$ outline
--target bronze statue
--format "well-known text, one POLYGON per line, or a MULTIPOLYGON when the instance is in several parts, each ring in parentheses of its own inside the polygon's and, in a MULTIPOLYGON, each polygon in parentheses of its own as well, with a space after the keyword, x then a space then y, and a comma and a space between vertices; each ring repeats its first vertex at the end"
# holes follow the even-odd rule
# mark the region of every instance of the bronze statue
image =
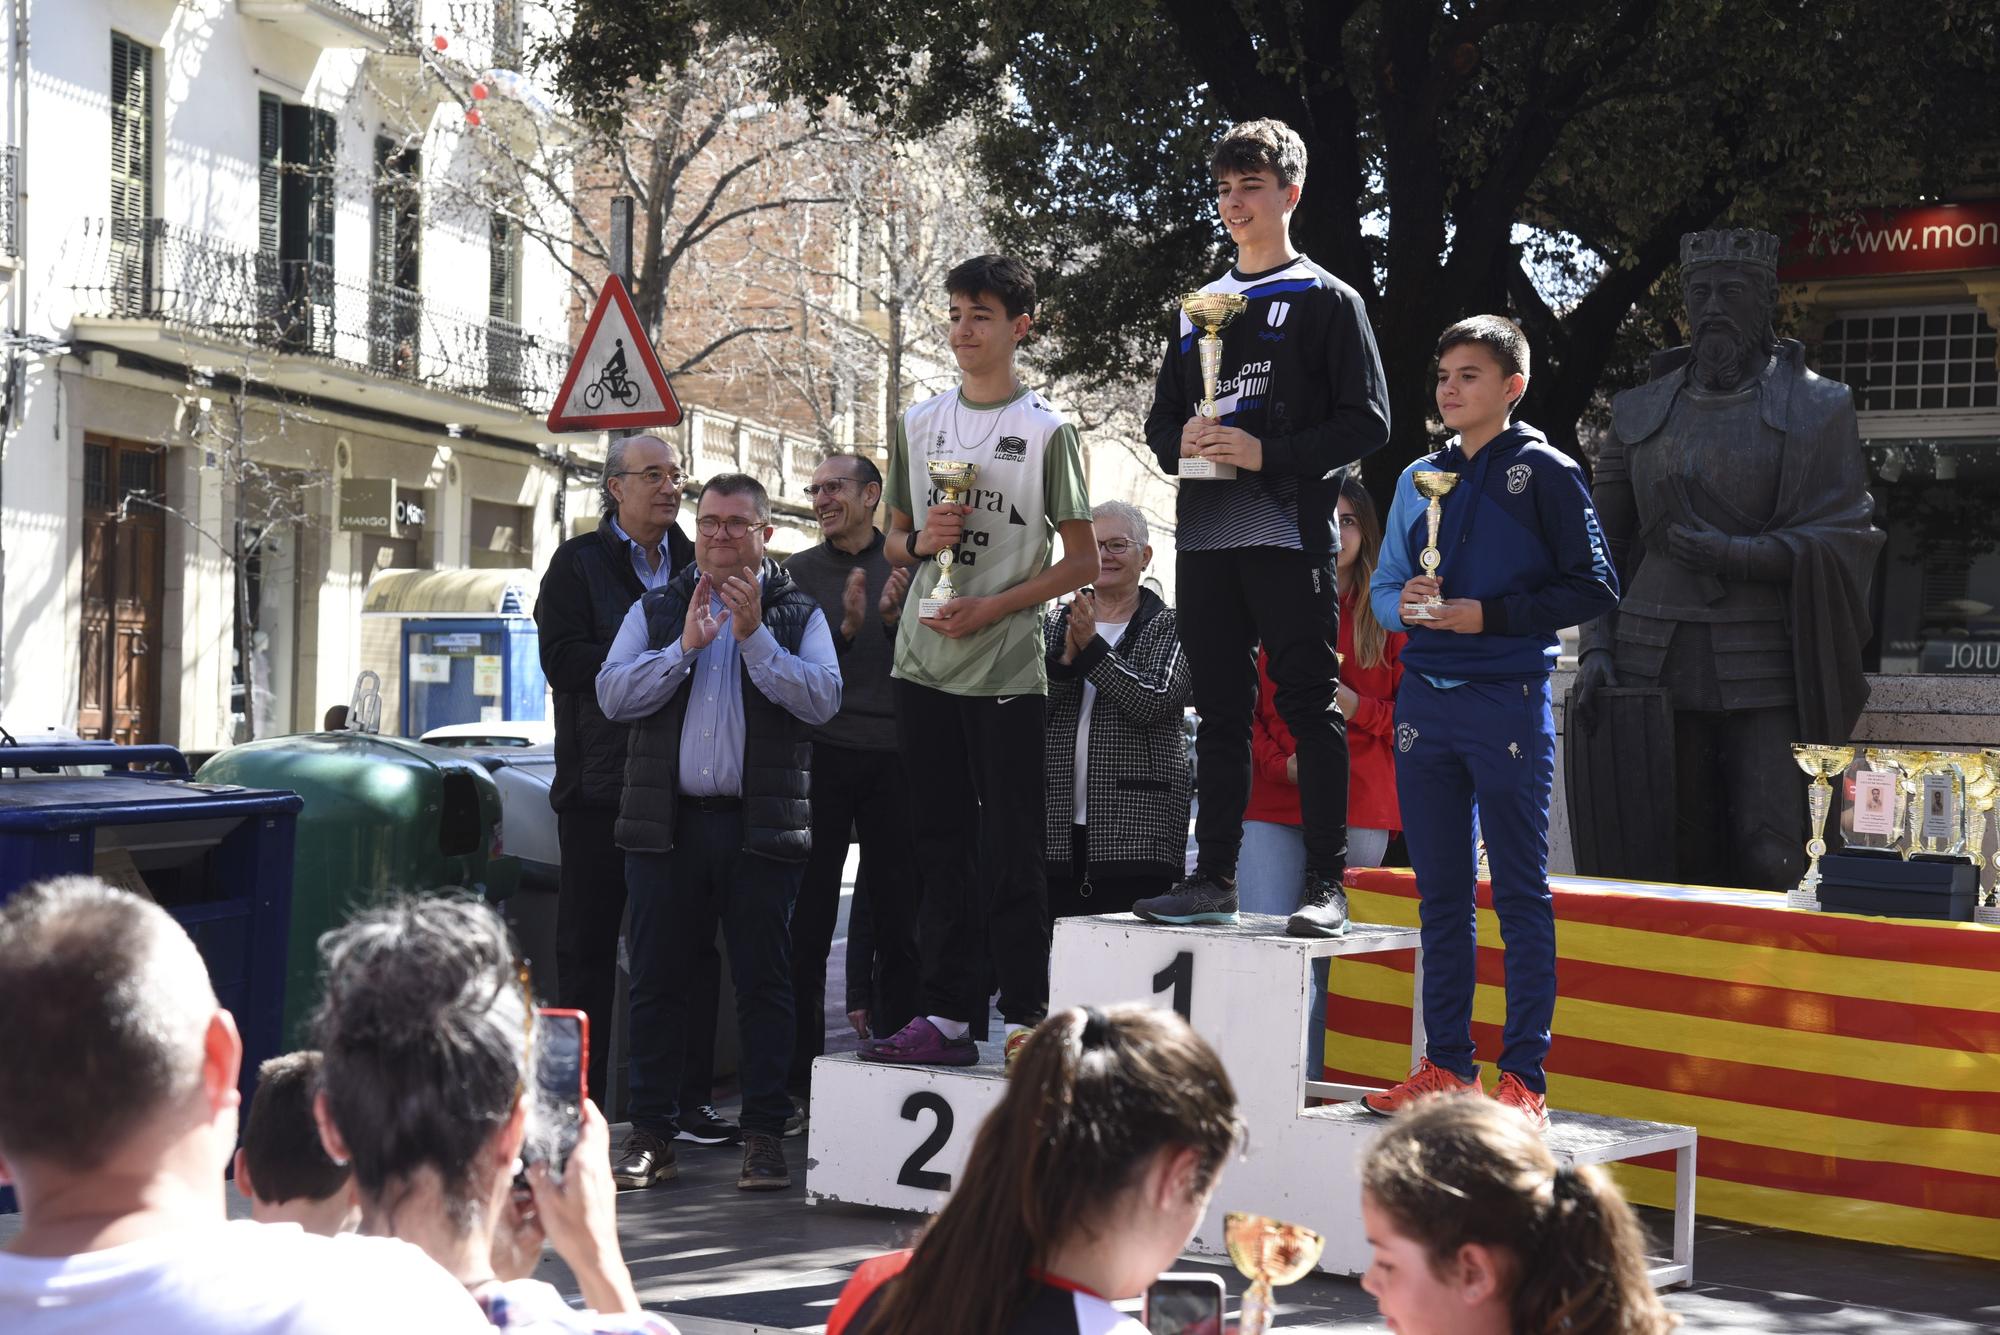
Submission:
MULTIPOLYGON (((1622 754, 1623 773, 1568 774, 1566 786, 1593 838, 1608 864, 1620 844, 1671 852, 1674 866, 1589 868, 1684 882, 1784 888, 1800 878, 1804 804, 1789 743, 1846 741, 1868 697, 1860 654, 1871 633, 1867 596, 1884 534, 1874 526, 1850 389, 1805 368, 1801 343, 1774 336, 1778 239, 1762 231, 1720 230, 1684 235, 1680 254, 1691 345, 1654 356, 1653 380, 1614 398, 1612 432, 1596 466, 1593 495, 1625 591, 1618 608, 1585 628, 1570 731, 1583 727, 1588 745, 1568 749, 1571 756, 1622 754), (1644 731, 1656 749, 1671 731, 1673 827, 1617 831, 1615 827, 1664 820, 1663 803, 1612 803, 1605 794, 1630 777, 1637 736, 1623 744, 1605 731, 1633 727, 1643 711, 1605 709, 1607 686, 1651 687, 1656 714, 1644 731)), ((1665 756, 1645 755, 1639 761, 1663 773, 1665 756)))

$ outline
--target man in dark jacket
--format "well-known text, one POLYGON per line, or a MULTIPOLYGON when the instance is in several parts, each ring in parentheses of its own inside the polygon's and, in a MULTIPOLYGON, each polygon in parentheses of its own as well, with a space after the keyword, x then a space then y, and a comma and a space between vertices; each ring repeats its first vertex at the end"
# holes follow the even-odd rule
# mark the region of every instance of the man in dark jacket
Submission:
MULTIPOLYGON (((557 934, 557 1004, 587 1012, 591 1028, 589 1083, 592 1096, 603 1103, 614 1012, 617 944, 626 905, 625 861, 612 833, 624 787, 628 726, 606 719, 597 702, 594 681, 627 610, 649 589, 662 586, 693 561, 693 545, 676 524, 684 479, 674 447, 655 435, 638 435, 612 441, 606 459, 599 528, 563 543, 550 560, 536 606, 543 669, 555 695, 556 773, 550 800, 558 815, 561 868, 557 934)), ((711 1115, 713 1020, 690 1052, 681 1105, 687 1111, 687 1137, 706 1143, 734 1143, 735 1126, 711 1115)), ((697 961, 706 981, 697 980, 696 992, 712 1016, 719 987, 719 954, 711 941, 697 961)))

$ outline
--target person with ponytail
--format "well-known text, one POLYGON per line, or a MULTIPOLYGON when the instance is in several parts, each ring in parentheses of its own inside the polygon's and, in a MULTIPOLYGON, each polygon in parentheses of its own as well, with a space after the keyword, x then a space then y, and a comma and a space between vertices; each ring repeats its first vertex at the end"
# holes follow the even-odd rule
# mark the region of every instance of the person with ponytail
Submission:
POLYGON ((1362 1171, 1362 1215, 1374 1258, 1361 1283, 1398 1335, 1660 1335, 1679 1323, 1662 1305, 1648 1278, 1641 1230, 1615 1185, 1599 1168, 1559 1165, 1528 1122, 1491 1100, 1432 1096, 1405 1113, 1369 1149, 1362 1171))
POLYGON ((1020 1053, 1001 1104, 986 1118, 952 1194, 914 1248, 863 1263, 843 1292, 827 1326, 828 1335, 1142 1335, 1145 1328, 1110 1305, 1114 1299, 1135 1297, 1180 1255, 1202 1216, 1224 1161, 1242 1139, 1233 1088, 1215 1051, 1175 1013, 1137 1005, 1063 1010, 1038 1026, 1020 1053))

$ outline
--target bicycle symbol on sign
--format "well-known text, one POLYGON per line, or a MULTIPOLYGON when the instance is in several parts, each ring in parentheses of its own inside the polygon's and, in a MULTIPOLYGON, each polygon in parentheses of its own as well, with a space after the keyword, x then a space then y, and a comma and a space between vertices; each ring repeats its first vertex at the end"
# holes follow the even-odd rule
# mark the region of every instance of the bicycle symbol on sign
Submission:
POLYGON ((614 340, 616 349, 598 378, 584 388, 582 398, 585 409, 593 411, 602 406, 608 394, 628 407, 636 406, 641 396, 641 386, 627 376, 627 366, 622 337, 614 340))

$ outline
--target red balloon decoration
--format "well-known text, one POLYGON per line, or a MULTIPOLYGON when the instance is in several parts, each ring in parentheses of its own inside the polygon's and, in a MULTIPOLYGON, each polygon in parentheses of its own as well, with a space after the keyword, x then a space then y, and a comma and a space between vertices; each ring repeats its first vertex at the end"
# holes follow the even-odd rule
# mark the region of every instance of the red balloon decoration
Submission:
POLYGON ((483 118, 478 108, 467 108, 465 115, 467 124, 474 127, 480 126, 483 118))
POLYGON ((448 40, 443 34, 438 34, 433 37, 434 48, 441 53, 448 48, 448 40))
POLYGON ((473 100, 486 100, 489 95, 489 90, 485 82, 473 82, 470 91, 473 100))

